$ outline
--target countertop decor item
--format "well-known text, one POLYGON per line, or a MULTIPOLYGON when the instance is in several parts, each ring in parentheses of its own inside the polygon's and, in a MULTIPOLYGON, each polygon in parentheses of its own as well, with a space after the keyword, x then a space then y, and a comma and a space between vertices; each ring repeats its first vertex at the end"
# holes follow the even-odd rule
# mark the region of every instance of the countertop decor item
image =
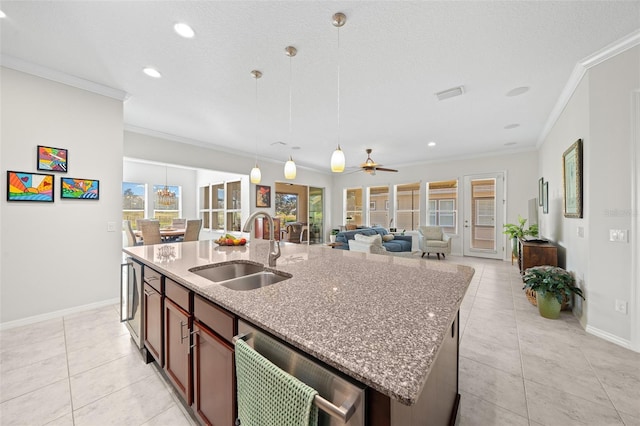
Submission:
POLYGON ((530 289, 536 292, 536 298, 539 311, 542 317, 551 319, 555 319, 559 317, 562 304, 565 300, 570 300, 571 296, 575 294, 584 299, 583 291, 580 288, 575 286, 575 281, 572 275, 567 271, 562 268, 554 266, 544 265, 534 267, 527 269, 523 278, 525 284, 523 289, 530 289))

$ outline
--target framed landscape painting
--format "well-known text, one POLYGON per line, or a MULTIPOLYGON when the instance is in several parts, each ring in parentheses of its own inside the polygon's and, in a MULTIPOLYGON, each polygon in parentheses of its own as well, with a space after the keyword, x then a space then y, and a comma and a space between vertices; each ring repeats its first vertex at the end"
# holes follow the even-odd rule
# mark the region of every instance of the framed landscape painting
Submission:
POLYGON ((564 198, 564 216, 568 218, 583 218, 582 207, 582 174, 583 170, 582 159, 582 141, 580 138, 563 153, 563 176, 564 198))
POLYGON ((37 169, 40 170, 64 172, 67 172, 68 166, 68 150, 66 149, 42 146, 38 145, 37 148, 37 169))
POLYGON ((54 202, 54 176, 50 174, 45 174, 25 172, 7 171, 7 201, 22 201, 45 202, 54 202))
POLYGON ((61 198, 68 199, 84 199, 99 200, 99 180, 89 179, 67 178, 61 176, 61 198))

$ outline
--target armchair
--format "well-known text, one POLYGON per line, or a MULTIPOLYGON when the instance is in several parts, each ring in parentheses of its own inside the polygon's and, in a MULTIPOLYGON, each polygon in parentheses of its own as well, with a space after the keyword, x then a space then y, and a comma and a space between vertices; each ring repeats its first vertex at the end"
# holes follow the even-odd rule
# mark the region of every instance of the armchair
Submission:
POLYGON ((421 226, 418 228, 419 236, 419 248, 422 252, 422 258, 426 254, 435 253, 440 260, 440 254, 444 256, 451 253, 451 239, 449 235, 445 234, 440 226, 421 226))

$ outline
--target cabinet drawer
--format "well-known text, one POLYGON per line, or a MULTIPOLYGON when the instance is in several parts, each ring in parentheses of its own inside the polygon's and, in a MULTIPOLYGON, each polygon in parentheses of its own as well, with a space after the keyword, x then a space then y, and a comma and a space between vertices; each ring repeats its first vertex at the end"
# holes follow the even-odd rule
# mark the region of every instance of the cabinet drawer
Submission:
POLYGON ((225 339, 230 342, 235 334, 234 323, 234 316, 221 309, 198 295, 195 295, 194 302, 194 316, 202 323, 217 333, 225 339))
POLYGON ((165 296, 169 298, 183 309, 188 312, 190 312, 189 305, 189 290, 188 290, 169 278, 165 278, 165 296))
POLYGON ((162 289, 161 285, 162 279, 162 275, 156 271, 152 269, 147 266, 144 266, 144 270, 143 274, 144 278, 144 281, 160 293, 162 293, 162 289))

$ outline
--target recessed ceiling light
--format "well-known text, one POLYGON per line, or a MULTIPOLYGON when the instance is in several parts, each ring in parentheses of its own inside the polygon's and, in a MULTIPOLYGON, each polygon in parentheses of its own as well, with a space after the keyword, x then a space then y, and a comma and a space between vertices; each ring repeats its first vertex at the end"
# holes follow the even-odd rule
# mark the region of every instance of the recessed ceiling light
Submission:
POLYGON ((517 142, 508 142, 503 145, 507 146, 513 146, 517 144, 517 142))
POLYGON ((514 123, 512 124, 507 125, 503 128, 506 129, 512 129, 516 128, 520 126, 520 124, 514 123))
POLYGON ((176 23, 174 26, 174 31, 175 29, 176 33, 185 38, 193 38, 195 34, 194 30, 187 24, 183 23, 176 23))
POLYGON ((6 16, 6 15, 1 9, 0 11, 0 18, 5 18, 6 16))
POLYGON ((147 75, 154 78, 161 78, 161 76, 162 76, 160 72, 154 68, 150 67, 147 67, 143 69, 143 72, 147 75))
POLYGON ((434 142, 432 141, 428 143, 428 147, 432 147, 436 146, 436 142, 434 142))
POLYGON ((513 89, 508 92, 507 92, 506 96, 511 96, 509 97, 516 96, 526 93, 530 88, 526 86, 521 86, 523 87, 518 87, 513 89))
POLYGON ((443 101, 442 100, 462 95, 464 92, 464 86, 460 86, 442 91, 435 94, 439 100, 443 101))
POLYGON ((299 150, 302 148, 299 146, 292 146, 291 149, 294 150, 299 150))

